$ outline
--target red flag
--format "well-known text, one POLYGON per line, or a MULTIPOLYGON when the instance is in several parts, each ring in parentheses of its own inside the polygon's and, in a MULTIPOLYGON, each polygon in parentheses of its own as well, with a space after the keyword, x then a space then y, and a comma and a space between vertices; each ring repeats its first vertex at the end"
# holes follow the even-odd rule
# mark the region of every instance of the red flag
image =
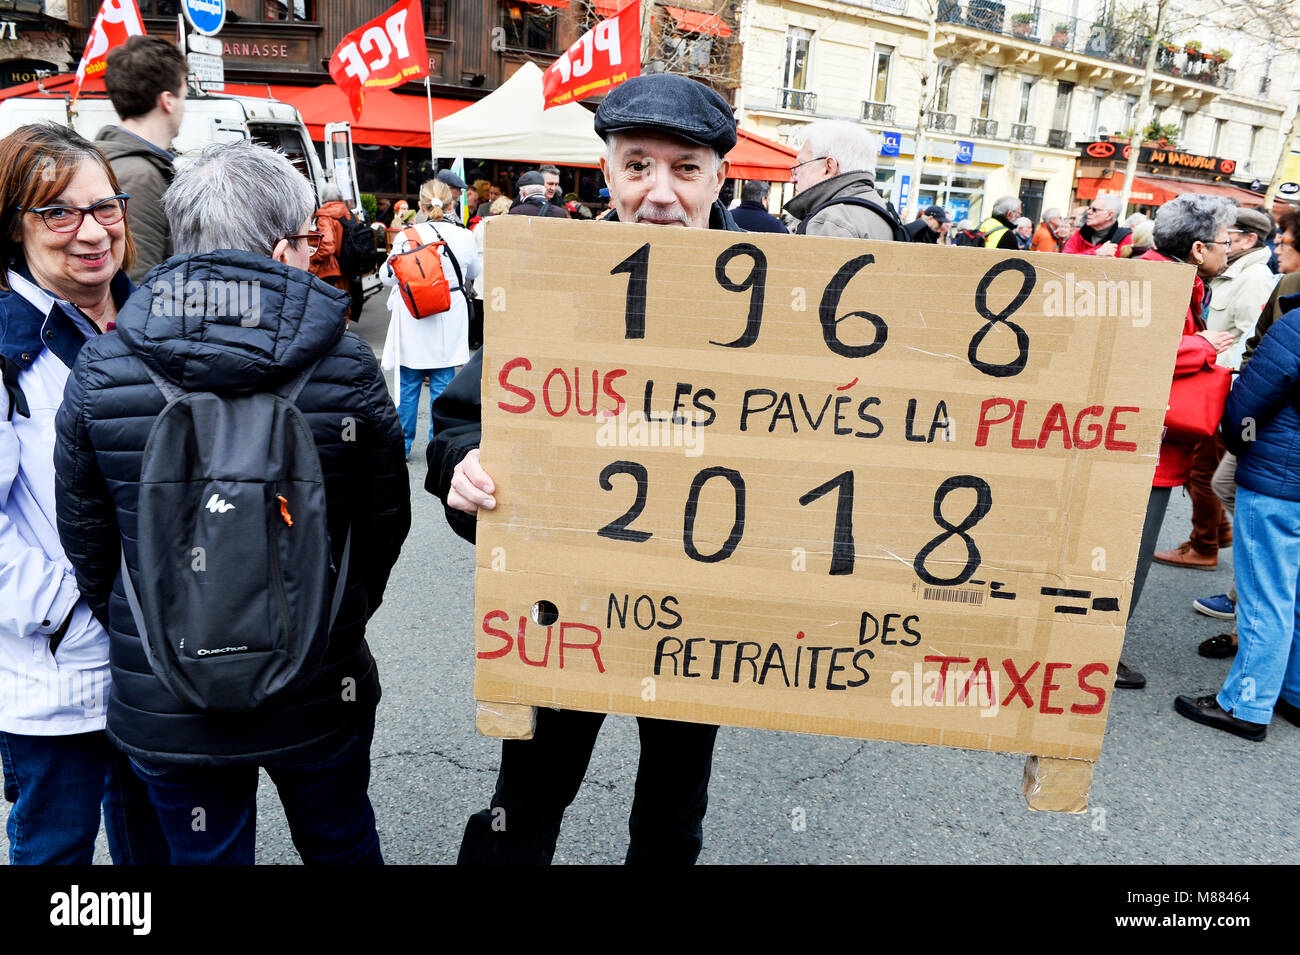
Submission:
POLYGON ((107 68, 106 60, 109 50, 124 43, 129 36, 146 34, 136 0, 104 0, 90 30, 87 45, 77 69, 71 98, 75 101, 86 78, 101 77, 107 68))
POLYGON ((424 25, 420 0, 402 0, 383 14, 346 35, 335 50, 329 64, 329 74, 348 97, 356 120, 360 120, 365 90, 388 88, 428 75, 428 62, 424 34, 424 25))
POLYGON ((553 62, 543 73, 544 109, 606 93, 632 76, 640 75, 640 1, 632 0, 611 17, 599 22, 553 62))

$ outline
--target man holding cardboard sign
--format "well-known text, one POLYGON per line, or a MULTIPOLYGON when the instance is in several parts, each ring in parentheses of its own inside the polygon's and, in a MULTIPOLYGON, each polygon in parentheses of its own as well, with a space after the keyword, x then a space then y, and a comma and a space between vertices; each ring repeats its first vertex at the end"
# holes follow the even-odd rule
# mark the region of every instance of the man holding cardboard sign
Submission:
MULTIPOLYGON (((681 77, 658 74, 633 78, 614 90, 597 109, 595 125, 608 147, 602 165, 617 221, 740 231, 717 198, 729 166, 722 157, 737 143, 736 123, 727 102, 709 88, 681 77)), ((469 818, 459 857, 461 863, 548 863, 553 855, 563 815, 581 784, 604 714, 539 708, 534 738, 503 741, 501 767, 491 808, 469 818)), ((631 816, 627 862, 693 863, 700 852, 716 726, 639 717, 641 755, 631 816)), ((434 412, 439 420, 437 439, 430 447, 427 488, 444 500, 453 529, 472 541, 475 524, 465 516, 496 507, 493 482, 479 461, 481 352, 446 390, 434 412)))

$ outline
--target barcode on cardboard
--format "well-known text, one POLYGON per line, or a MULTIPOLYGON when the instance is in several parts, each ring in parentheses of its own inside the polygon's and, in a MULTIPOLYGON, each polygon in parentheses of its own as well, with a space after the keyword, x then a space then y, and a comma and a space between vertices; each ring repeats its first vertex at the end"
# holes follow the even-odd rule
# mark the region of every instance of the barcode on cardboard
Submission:
POLYGON ((924 587, 922 597, 926 600, 936 600, 978 605, 982 605, 984 598, 984 591, 964 590, 936 587, 924 587))

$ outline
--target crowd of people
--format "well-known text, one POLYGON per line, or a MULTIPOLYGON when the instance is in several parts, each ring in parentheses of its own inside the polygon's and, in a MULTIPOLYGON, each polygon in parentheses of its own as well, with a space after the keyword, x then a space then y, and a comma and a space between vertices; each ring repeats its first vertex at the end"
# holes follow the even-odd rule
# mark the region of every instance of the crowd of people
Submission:
MULTIPOLYGON (((363 864, 383 861, 367 786, 380 678, 364 635, 412 523, 408 471, 424 384, 430 386, 426 489, 441 500, 451 528, 472 542, 477 510, 495 508, 495 486, 480 457, 483 221, 494 215, 582 217, 552 165, 522 174, 509 191, 444 170, 421 186, 415 211, 391 208, 385 254, 371 263, 388 292, 389 327, 381 359, 346 327, 358 317, 356 220, 337 191, 318 195, 282 154, 246 141, 212 146, 179 170, 161 158, 183 115, 185 63, 169 42, 139 36, 110 54, 107 86, 123 122, 90 142, 58 124, 24 126, 0 142, 0 252, 7 262, 0 285, 0 739, 11 863, 89 863, 102 812, 115 863, 251 863, 259 765, 277 785, 296 848, 306 862, 363 864), (176 504, 196 487, 199 507, 176 504), (396 374, 391 397, 382 368, 396 374)), ((1210 196, 1184 196, 1161 207, 1154 220, 1118 222, 1119 202, 1100 196, 1068 226, 1053 209, 1035 229, 1014 196, 996 200, 979 228, 957 228, 985 247, 1176 261, 1196 267, 1174 374, 1195 376, 1218 364, 1240 372, 1217 435, 1194 444, 1163 440, 1143 529, 1130 617, 1154 561, 1198 570, 1216 566, 1218 548, 1236 545, 1236 589, 1196 601, 1196 609, 1237 622, 1237 631, 1201 646, 1206 656, 1236 656, 1220 694, 1175 702, 1183 716, 1252 739, 1262 739, 1275 711, 1300 726, 1300 415, 1291 394, 1300 382, 1300 216, 1292 209, 1278 220, 1210 196), (1154 546, 1173 487, 1188 485, 1194 500, 1193 532, 1183 547, 1158 553, 1154 546), (1282 281, 1269 269, 1272 240, 1282 281)), ((659 73, 630 80, 610 92, 596 112, 611 221, 939 243, 954 226, 944 208, 931 205, 906 227, 875 187, 875 144, 853 123, 813 123, 791 170, 797 193, 777 217, 769 211, 766 183, 745 183, 732 210, 718 200, 738 133, 729 104, 705 85, 659 73)), ((565 811, 579 788, 604 715, 541 708, 533 739, 505 741, 491 802, 466 823, 461 862, 549 862, 565 811)), ((701 847, 716 726, 639 718, 641 749, 627 861, 694 862, 701 847)), ((1141 687, 1142 675, 1120 663, 1116 686, 1141 687)))

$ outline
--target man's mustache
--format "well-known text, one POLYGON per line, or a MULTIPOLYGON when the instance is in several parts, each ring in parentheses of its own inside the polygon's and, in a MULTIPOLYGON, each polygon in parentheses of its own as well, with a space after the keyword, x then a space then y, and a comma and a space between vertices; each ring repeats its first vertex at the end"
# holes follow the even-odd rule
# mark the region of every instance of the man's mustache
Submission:
POLYGON ((678 204, 666 205, 661 205, 646 201, 633 214, 633 223, 640 222, 647 218, 659 220, 673 220, 689 227, 689 219, 684 210, 678 204))

